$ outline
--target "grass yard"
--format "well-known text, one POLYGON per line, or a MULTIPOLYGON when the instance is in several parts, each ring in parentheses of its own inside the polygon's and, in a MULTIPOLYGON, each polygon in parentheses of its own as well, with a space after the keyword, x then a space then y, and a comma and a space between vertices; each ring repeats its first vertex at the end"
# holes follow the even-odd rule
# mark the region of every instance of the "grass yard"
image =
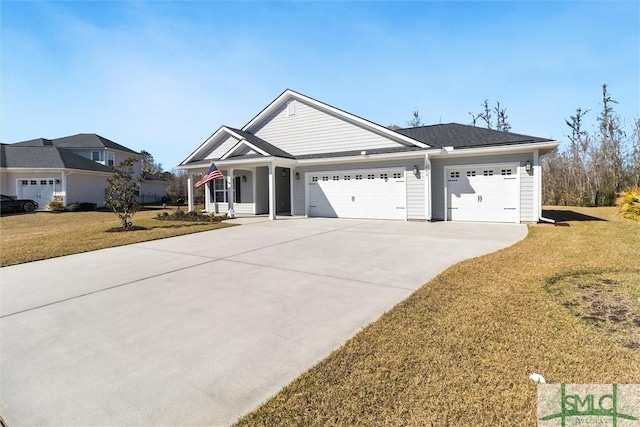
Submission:
POLYGON ((31 214, 9 215, 0 217, 0 267, 105 248, 205 231, 230 226, 225 223, 201 223, 166 221, 161 221, 154 219, 160 210, 144 210, 136 213, 133 218, 133 225, 147 229, 127 232, 106 232, 106 230, 122 226, 118 218, 111 212, 67 212, 61 213, 39 212, 31 214))
POLYGON ((454 266, 432 280, 292 383, 254 412, 239 420, 238 426, 358 426, 536 426, 537 386, 528 377, 531 372, 541 373, 551 383, 640 383, 640 349, 631 343, 640 326, 633 321, 640 318, 640 224, 619 218, 614 208, 562 208, 546 213, 570 219, 564 226, 531 225, 526 239, 510 248, 454 266), (608 331, 607 326, 623 324, 627 329, 608 331))

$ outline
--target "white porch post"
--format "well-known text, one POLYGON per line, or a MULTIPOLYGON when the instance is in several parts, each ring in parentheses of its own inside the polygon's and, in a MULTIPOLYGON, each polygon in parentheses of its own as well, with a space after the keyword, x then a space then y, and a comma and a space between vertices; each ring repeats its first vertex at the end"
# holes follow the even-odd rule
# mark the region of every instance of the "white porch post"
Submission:
POLYGON ((227 200, 228 198, 228 209, 231 213, 233 208, 234 210, 233 194, 234 190, 234 180, 233 173, 234 175, 234 170, 233 168, 229 168, 227 177, 228 189, 227 200))
POLYGON ((275 178, 275 166, 272 162, 268 167, 269 173, 269 177, 268 181, 269 187, 269 220, 276 220, 276 197, 275 190, 276 192, 275 178))
POLYGON ((258 168, 253 168, 252 170, 251 168, 252 176, 252 190, 253 210, 253 211, 254 216, 257 212, 257 181, 256 177, 258 168))
POLYGON ((293 200, 294 202, 294 180, 295 168, 291 166, 289 175, 290 181, 290 215, 293 216, 294 214, 294 208, 293 210, 294 205, 293 200))
POLYGON ((428 154, 425 154, 425 183, 424 181, 425 189, 425 202, 426 200, 425 212, 426 220, 431 222, 432 218, 432 191, 431 168, 431 161, 428 154))
POLYGON ((188 173, 187 182, 188 205, 188 211, 190 212, 194 210, 194 203, 193 178, 193 174, 190 170, 188 173))
POLYGON ((533 216, 532 220, 537 223, 542 215, 542 169, 540 163, 539 150, 535 150, 533 154, 533 166, 532 170, 533 178, 534 198, 534 202, 535 206, 533 212, 533 216))

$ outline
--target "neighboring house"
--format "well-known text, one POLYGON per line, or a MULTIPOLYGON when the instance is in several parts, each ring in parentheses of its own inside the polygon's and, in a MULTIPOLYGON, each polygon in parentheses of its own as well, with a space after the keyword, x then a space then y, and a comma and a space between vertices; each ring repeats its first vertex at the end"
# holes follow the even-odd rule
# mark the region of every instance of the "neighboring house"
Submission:
MULTIPOLYGON (((121 145, 95 134, 80 134, 51 140, 41 138, 12 144, 0 144, 0 192, 6 195, 36 200, 40 210, 45 210, 47 203, 55 198, 61 200, 67 205, 77 202, 91 202, 101 206, 105 206, 105 191, 108 185, 107 178, 113 173, 111 167, 131 156, 141 159, 140 154, 121 145)), ((143 181, 140 185, 141 200, 150 201, 159 201, 166 193, 164 179, 154 178, 143 181)), ((140 161, 134 165, 135 174, 140 175, 140 161)))
POLYGON ((405 129, 394 131, 290 90, 286 90, 241 129, 222 126, 177 167, 189 173, 189 207, 193 207, 193 174, 206 172, 213 161, 226 178, 208 183, 205 190, 206 210, 225 213, 232 207, 237 214, 268 214, 272 220, 279 214, 304 215, 312 217, 368 218, 377 219, 512 222, 537 222, 541 216, 541 157, 553 151, 559 143, 553 140, 452 123, 405 129))

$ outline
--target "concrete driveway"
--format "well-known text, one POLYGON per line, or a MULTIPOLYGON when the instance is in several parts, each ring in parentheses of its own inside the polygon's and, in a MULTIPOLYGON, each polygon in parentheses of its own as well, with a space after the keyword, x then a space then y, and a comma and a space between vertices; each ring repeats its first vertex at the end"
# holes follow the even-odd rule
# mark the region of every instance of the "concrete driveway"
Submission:
POLYGON ((0 269, 1 291, 1 366, 0 413, 10 427, 25 425, 228 425, 264 401, 441 271, 464 259, 496 251, 524 238, 527 231, 524 225, 403 222, 298 218, 274 221, 255 219, 238 220, 242 226, 53 259, 0 269))

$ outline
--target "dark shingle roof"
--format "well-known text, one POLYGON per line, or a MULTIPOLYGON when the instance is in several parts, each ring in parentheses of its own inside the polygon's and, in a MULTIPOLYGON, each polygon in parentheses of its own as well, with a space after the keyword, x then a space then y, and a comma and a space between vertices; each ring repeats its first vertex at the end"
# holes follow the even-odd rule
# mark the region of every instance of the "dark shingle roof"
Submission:
POLYGON ((111 168, 63 149, 53 146, 39 145, 2 144, 0 147, 0 167, 19 168, 69 169, 83 170, 87 171, 112 173, 111 168))
POLYGON ((233 128, 227 127, 231 130, 241 136, 251 144, 273 156, 277 157, 293 159, 294 156, 283 150, 248 132, 233 128))
POLYGON ((41 138, 27 141, 20 142, 10 145, 19 146, 28 146, 32 147, 53 146, 61 148, 78 149, 103 149, 108 148, 138 155, 140 154, 128 148, 95 134, 78 134, 76 135, 50 140, 41 138))
POLYGON ((457 148, 486 147, 486 146, 503 145, 520 144, 553 141, 550 139, 542 138, 508 132, 504 132, 466 125, 454 123, 436 125, 401 129, 396 130, 396 132, 417 140, 435 148, 439 148, 450 146, 457 148))

